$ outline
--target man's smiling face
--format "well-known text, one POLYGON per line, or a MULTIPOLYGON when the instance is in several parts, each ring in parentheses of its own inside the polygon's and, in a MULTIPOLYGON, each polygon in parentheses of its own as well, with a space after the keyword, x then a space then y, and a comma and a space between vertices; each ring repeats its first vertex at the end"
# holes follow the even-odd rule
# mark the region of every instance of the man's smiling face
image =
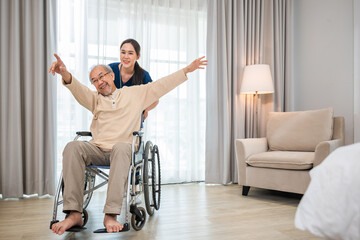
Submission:
POLYGON ((109 95, 115 91, 116 87, 113 81, 114 81, 114 73, 112 72, 108 72, 105 68, 101 66, 98 66, 93 68, 90 74, 90 79, 92 83, 96 88, 98 92, 105 96, 109 95))

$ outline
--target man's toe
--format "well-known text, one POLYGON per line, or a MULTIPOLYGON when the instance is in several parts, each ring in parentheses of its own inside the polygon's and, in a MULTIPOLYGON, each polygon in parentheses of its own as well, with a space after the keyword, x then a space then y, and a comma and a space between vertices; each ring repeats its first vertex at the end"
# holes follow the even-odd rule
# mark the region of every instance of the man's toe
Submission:
POLYGON ((58 230, 58 226, 57 225, 53 225, 52 229, 54 233, 56 233, 57 235, 58 230))

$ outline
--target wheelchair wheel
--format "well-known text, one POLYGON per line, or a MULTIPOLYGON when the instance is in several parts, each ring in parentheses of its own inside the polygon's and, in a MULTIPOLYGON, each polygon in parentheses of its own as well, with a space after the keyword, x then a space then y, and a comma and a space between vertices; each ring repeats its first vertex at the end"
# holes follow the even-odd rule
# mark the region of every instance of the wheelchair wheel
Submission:
POLYGON ((154 204, 152 194, 153 194, 152 187, 152 155, 152 143, 148 140, 145 147, 143 167, 143 184, 144 192, 145 206, 148 214, 151 216, 154 214, 154 204))
POLYGON ((139 212, 140 210, 141 216, 142 217, 137 216, 136 214, 132 214, 131 220, 131 224, 133 228, 137 231, 141 230, 145 224, 146 220, 146 212, 144 208, 140 207, 138 207, 139 212))
POLYGON ((161 176, 160 159, 158 147, 159 146, 155 145, 152 150, 152 162, 151 160, 152 166, 152 195, 153 199, 154 207, 156 210, 159 210, 160 206, 161 192, 161 176))
MULTIPOLYGON (((91 190, 95 185, 95 177, 96 177, 95 173, 94 173, 87 171, 85 173, 85 178, 84 191, 91 190)), ((90 202, 93 192, 93 191, 88 192, 90 193, 84 194, 83 207, 83 209, 86 209, 90 202)))

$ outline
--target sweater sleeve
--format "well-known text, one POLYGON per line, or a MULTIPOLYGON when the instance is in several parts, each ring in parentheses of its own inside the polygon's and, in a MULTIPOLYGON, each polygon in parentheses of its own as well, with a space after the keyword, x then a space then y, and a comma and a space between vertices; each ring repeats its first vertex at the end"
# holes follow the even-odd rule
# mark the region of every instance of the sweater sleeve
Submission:
POLYGON ((187 80, 187 77, 182 69, 172 74, 162 78, 158 80, 147 84, 142 86, 146 87, 146 95, 143 108, 145 109, 146 108, 163 96, 187 80))
POLYGON ((97 92, 91 90, 86 86, 82 84, 73 76, 72 75, 72 80, 70 84, 66 84, 63 82, 64 85, 70 90, 72 94, 75 98, 78 103, 93 113, 95 109, 97 94, 98 96, 97 92))

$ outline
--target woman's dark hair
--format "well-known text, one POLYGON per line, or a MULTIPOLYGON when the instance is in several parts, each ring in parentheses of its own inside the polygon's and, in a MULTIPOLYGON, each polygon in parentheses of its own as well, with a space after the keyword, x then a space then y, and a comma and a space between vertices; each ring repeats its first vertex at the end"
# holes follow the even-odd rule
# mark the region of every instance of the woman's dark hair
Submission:
MULTIPOLYGON (((143 83, 143 79, 144 71, 140 66, 136 60, 134 67, 134 72, 132 85, 139 85, 143 83)), ((125 43, 131 43, 134 48, 137 55, 140 56, 140 52, 141 48, 139 44, 136 40, 132 39, 127 39, 123 41, 120 46, 120 52, 122 47, 125 43)))

